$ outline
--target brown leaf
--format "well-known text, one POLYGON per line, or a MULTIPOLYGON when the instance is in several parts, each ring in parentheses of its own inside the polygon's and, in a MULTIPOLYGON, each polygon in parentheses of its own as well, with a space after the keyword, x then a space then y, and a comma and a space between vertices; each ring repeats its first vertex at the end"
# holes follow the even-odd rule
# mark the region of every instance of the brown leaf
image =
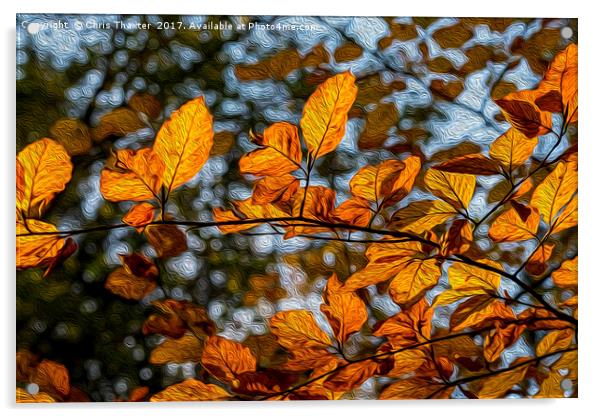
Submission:
POLYGON ((215 377, 225 382, 230 382, 234 380, 241 374, 248 372, 254 372, 257 365, 256 360, 249 348, 239 343, 224 338, 219 336, 211 336, 206 341, 201 360, 203 366, 215 377))
POLYGON ((92 140, 89 128, 85 123, 78 119, 66 118, 56 120, 49 129, 50 136, 63 146, 69 155, 74 156, 88 154, 92 147, 92 140))
POLYGON ((471 154, 469 155, 461 156, 435 166, 432 168, 437 170, 456 173, 479 175, 500 175, 500 168, 496 161, 492 160, 481 154, 471 154))
POLYGON ((201 362, 203 347, 201 343, 197 337, 191 333, 187 333, 177 339, 168 339, 154 349, 151 353, 149 358, 149 362, 154 365, 162 365, 173 362, 175 363, 192 362, 201 362))
POLYGON ((157 224, 147 226, 144 231, 147 238, 154 248, 159 258, 165 258, 177 256, 188 249, 186 235, 177 225, 169 224, 157 224))
POLYGON ((206 384, 200 381, 193 379, 188 379, 186 381, 176 384, 170 386, 164 390, 154 395, 150 399, 151 402, 167 401, 220 401, 227 400, 231 395, 221 387, 211 384, 206 384))
POLYGON ((101 116, 98 125, 92 129, 92 136, 95 142, 101 142, 110 138, 117 138, 122 137, 146 127, 135 111, 126 107, 122 107, 113 110, 101 116))

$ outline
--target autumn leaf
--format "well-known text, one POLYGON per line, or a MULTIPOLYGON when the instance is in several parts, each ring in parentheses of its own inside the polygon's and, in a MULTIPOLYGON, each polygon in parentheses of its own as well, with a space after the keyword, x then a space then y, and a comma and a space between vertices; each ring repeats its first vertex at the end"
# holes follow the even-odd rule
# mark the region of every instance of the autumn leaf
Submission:
POLYGON ((197 337, 191 333, 187 333, 177 339, 168 339, 158 346, 154 348, 150 355, 149 362, 155 365, 163 365, 168 363, 199 362, 202 360, 202 356, 203 346, 197 337))
MULTIPOLYGON (((476 295, 486 295, 488 296, 496 294, 501 281, 500 274, 486 270, 482 268, 458 262, 455 262, 449 267, 447 272, 450 289, 445 291, 438 296, 435 301, 435 305, 449 304, 457 301, 463 298, 476 295)), ((481 260, 488 265, 502 269, 498 263, 487 260, 481 260)))
POLYGON ((397 349, 421 343, 427 340, 431 337, 432 327, 432 320, 435 309, 430 307, 424 298, 407 309, 403 310, 395 315, 381 322, 377 323, 373 330, 373 335, 380 337, 387 337, 388 341, 393 349, 397 349))
POLYGON ((32 268, 49 265, 60 253, 65 244, 66 240, 59 235, 58 231, 54 225, 34 219, 30 219, 25 222, 16 222, 16 268, 21 269, 32 268))
POLYGON ((352 195, 366 200, 375 203, 380 207, 386 207, 394 204, 399 201, 411 191, 414 181, 421 168, 420 158, 412 156, 403 161, 397 160, 386 160, 375 166, 368 166, 361 169, 358 172, 351 180, 349 184, 352 195))
POLYGON ((352 197, 339 205, 332 211, 331 216, 332 219, 338 222, 365 227, 369 225, 374 213, 373 209, 371 207, 370 202, 360 197, 352 197))
POLYGON ((150 315, 142 327, 142 331, 145 335, 157 333, 173 338, 180 338, 189 330, 200 336, 209 336, 215 334, 215 326, 209 319, 205 310, 190 302, 168 299, 164 300, 153 301, 153 306, 157 312, 150 315))
POLYGON ((267 204, 271 203, 275 204, 282 203, 286 203, 291 200, 299 188, 301 182, 296 178, 289 174, 272 177, 266 177, 262 178, 255 183, 252 198, 252 202, 255 204, 267 204))
POLYGON ((526 206, 516 202, 512 202, 512 207, 496 218, 489 229, 489 237, 496 242, 507 242, 528 240, 537 238, 537 232, 539 227, 540 215, 537 209, 526 206))
POLYGON ((556 351, 563 350, 567 349, 573 342, 574 333, 573 329, 564 329, 562 330, 555 330, 548 333, 541 339, 537 345, 536 350, 536 356, 542 356, 547 355, 556 351))
POLYGON ((551 113, 546 111, 540 111, 535 102, 543 93, 530 90, 515 92, 509 94, 503 98, 495 101, 501 109, 505 117, 512 126, 529 138, 533 138, 539 135, 544 135, 551 132, 552 124, 551 113))
POLYGON ((349 71, 330 78, 320 85, 306 102, 300 124, 310 157, 313 161, 335 149, 344 136, 348 113, 355 99, 358 90, 355 84, 355 78, 349 71))
POLYGON ((38 385, 42 391, 50 393, 56 393, 63 396, 69 395, 70 389, 70 383, 69 374, 65 366, 56 362, 48 360, 42 360, 36 367, 31 376, 30 381, 38 385))
POLYGON ((560 268, 553 272, 551 276, 554 283, 556 285, 563 288, 569 288, 576 287, 578 282, 577 277, 578 261, 578 257, 569 260, 565 260, 561 265, 560 268))
POLYGON ((154 215, 156 208, 155 206, 151 204, 146 202, 142 202, 131 207, 129 211, 122 218, 123 222, 131 226, 137 227, 140 231, 144 226, 153 221, 154 215))
POLYGON ((490 145, 489 156, 500 163, 506 170, 506 172, 511 173, 517 168, 523 165, 531 155, 538 141, 537 138, 530 138, 524 135, 519 129, 511 128, 500 136, 490 145))
POLYGON ((188 249, 187 239, 185 234, 176 224, 156 224, 152 225, 148 225, 144 230, 145 235, 154 248, 159 258, 164 258, 177 256, 188 249))
POLYGON ((578 117, 577 113, 578 95, 578 47, 574 44, 569 44, 566 48, 555 56, 544 75, 540 87, 553 89, 559 92, 561 96, 564 111, 567 116, 567 123, 572 123, 577 121, 578 117))
POLYGON ((261 148, 246 154, 239 160, 240 172, 243 174, 250 174, 258 176, 278 176, 290 173, 300 168, 302 157, 299 137, 296 126, 285 122, 278 122, 265 129, 263 135, 252 135, 251 137, 254 142, 261 146, 261 148))
POLYGON ((425 292, 436 285, 441 274, 440 266, 437 259, 432 258, 424 260, 409 260, 405 262, 392 280, 389 287, 389 291, 393 300, 398 304, 404 306, 412 304, 413 302, 423 296, 425 292))
POLYGON ((160 392, 154 395, 150 399, 151 402, 169 401, 220 401, 227 400, 231 395, 221 387, 213 384, 206 384, 200 381, 193 379, 188 379, 183 382, 172 385, 160 392))
POLYGON ((35 394, 30 394, 24 389, 17 387, 16 390, 16 403, 51 403, 56 401, 52 396, 48 394, 43 392, 39 392, 35 394))
POLYGON ((213 144, 213 124, 212 117, 207 108, 203 96, 189 101, 183 105, 171 115, 170 119, 164 123, 158 133, 152 149, 163 162, 165 167, 162 177, 162 182, 168 193, 191 180, 203 166, 207 160, 213 144))
POLYGON ((524 365, 483 379, 483 383, 481 388, 478 393, 478 398, 501 398, 516 384, 524 380, 529 367, 528 365, 524 365))
POLYGON ((206 341, 201 360, 203 366, 215 377, 225 382, 230 382, 235 380, 237 376, 246 372, 254 372, 257 366, 256 359, 249 348, 241 344, 219 336, 211 336, 206 341))
POLYGON ((321 310, 327 318, 339 343, 344 344, 350 334, 359 331, 368 318, 365 304, 358 295, 352 292, 342 292, 342 285, 334 273, 329 279, 323 294, 324 302, 321 306, 321 310))
POLYGON ((92 129, 92 135, 95 142, 101 142, 107 139, 122 137, 146 127, 145 123, 140 119, 135 111, 126 107, 120 107, 109 112, 100 117, 99 124, 92 129))
POLYGON ((487 334, 486 334, 484 342, 484 357, 489 362, 493 362, 497 360, 505 349, 515 343, 524 331, 526 327, 525 325, 520 325, 510 324, 506 326, 502 325, 498 325, 487 334))
POLYGON ((463 254, 469 250, 473 242, 474 227, 467 219, 455 219, 452 223, 448 230, 444 235, 441 241, 441 254, 444 256, 449 256, 455 254, 463 254))
POLYGON ((472 297, 465 301, 455 310, 450 319, 450 326, 453 331, 460 331, 467 328, 477 329, 499 322, 516 319, 516 316, 510 307, 509 307, 501 301, 493 299, 489 296, 482 295, 480 296, 472 297))
POLYGON ((116 202, 123 201, 142 201, 155 199, 159 199, 159 193, 161 188, 164 169, 163 163, 157 154, 151 148, 144 148, 137 151, 126 149, 118 150, 115 155, 115 161, 104 168, 101 173, 100 184, 100 189, 105 199, 116 202))
POLYGON ((142 255, 136 254, 122 256, 123 266, 116 269, 108 276, 105 282, 105 288, 115 294, 127 299, 134 300, 140 300, 152 292, 157 286, 156 279, 159 273, 157 266, 149 259, 142 255))
POLYGON ((433 169, 429 169, 426 173, 424 178, 425 184, 430 191, 436 196, 443 199, 457 209, 467 209, 469 205, 473 195, 476 183, 476 179, 474 175, 466 174, 450 173, 433 169))
POLYGON ((561 211, 557 217, 554 221, 551 228, 550 234, 555 234, 576 226, 578 225, 578 201, 577 194, 575 194, 566 206, 561 211))
POLYGON ((87 125, 79 119, 63 118, 53 123, 49 130, 51 137, 64 147, 68 154, 72 156, 84 155, 89 153, 92 147, 92 140, 90 131, 87 125))
POLYGON ((73 167, 68 154, 63 146, 48 138, 44 138, 27 146, 17 155, 16 164, 16 202, 17 216, 29 218, 40 218, 56 194, 64 190, 66 185, 70 180, 73 167))
POLYGON ((481 154, 470 154, 455 158, 435 166, 432 168, 441 171, 464 174, 481 175, 500 175, 500 168, 497 162, 481 154))
POLYGON ((327 377, 323 384, 325 388, 335 391, 349 391, 359 386, 369 378, 379 373, 386 373, 381 370, 382 364, 373 360, 350 364, 339 371, 327 377))
POLYGON ((318 349, 330 347, 330 338, 317 324, 312 313, 304 310, 296 310, 292 311, 285 311, 277 313, 270 319, 270 328, 273 334, 278 337, 278 343, 285 348, 292 351, 304 348, 318 348, 318 349))
POLYGON ((431 230, 436 226, 445 222, 458 214, 457 208, 442 200, 420 200, 409 204, 408 206, 402 208, 393 215, 391 219, 390 225, 400 230, 412 232, 420 234, 426 231, 431 230))
POLYGON ((386 387, 381 393, 379 399, 384 400, 420 399, 424 399, 431 398, 435 393, 446 391, 451 391, 454 387, 446 387, 446 385, 440 382, 437 382, 430 378, 417 376, 417 377, 410 378, 398 381, 386 387))
POLYGON ((566 163, 561 161, 557 165, 555 169, 539 184, 533 193, 531 200, 531 205, 538 209, 547 225, 552 225, 554 220, 560 211, 573 197, 577 189, 577 177, 576 164, 572 163, 566 163))

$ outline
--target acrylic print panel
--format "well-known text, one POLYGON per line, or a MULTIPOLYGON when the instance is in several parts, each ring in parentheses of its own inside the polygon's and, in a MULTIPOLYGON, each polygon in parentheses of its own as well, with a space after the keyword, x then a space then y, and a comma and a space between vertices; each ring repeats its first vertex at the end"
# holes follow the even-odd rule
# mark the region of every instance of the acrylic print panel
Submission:
POLYGON ((18 402, 524 398, 577 396, 577 22, 573 19, 357 17, 30 15, 17 15, 16 304, 17 308, 16 397, 18 402))

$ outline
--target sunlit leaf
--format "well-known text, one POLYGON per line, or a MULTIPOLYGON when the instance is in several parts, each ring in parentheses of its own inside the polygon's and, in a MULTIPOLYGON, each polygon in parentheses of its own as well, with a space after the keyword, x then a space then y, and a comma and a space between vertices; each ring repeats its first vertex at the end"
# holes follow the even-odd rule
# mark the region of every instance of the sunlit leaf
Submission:
POLYGON ((503 134, 499 137, 490 145, 489 156, 497 161, 510 173, 517 168, 523 165, 531 155, 538 141, 537 138, 530 138, 525 135, 519 130, 511 127, 507 132, 503 134))
POLYGON ((338 341, 343 344, 347 339, 349 335, 358 331, 367 320, 368 316, 364 302, 355 293, 341 291, 342 285, 334 273, 328 281, 325 289, 323 293, 324 302, 321 306, 321 310, 327 318, 338 341))
POLYGON ((436 196, 441 198, 456 208, 461 208, 466 209, 469 205, 473 195, 476 183, 476 179, 474 175, 466 174, 451 173, 440 171, 433 169, 429 169, 425 175, 425 183, 428 189, 436 196))
POLYGON ((496 242, 505 242, 520 241, 537 238, 537 231, 539 227, 540 215, 537 209, 526 206, 516 202, 510 209, 504 212, 495 219, 489 230, 489 237, 496 242))
POLYGON ((249 348, 241 344, 219 336, 212 336, 206 340, 201 360, 202 364, 212 375, 221 380, 227 382, 235 380, 237 376, 246 372, 254 372, 257 365, 256 360, 249 348))
POLYGON ((187 381, 172 385, 160 392, 154 395, 150 399, 151 402, 167 401, 220 401, 227 400, 231 395, 221 387, 213 384, 206 384, 200 381, 193 379, 185 380, 187 381))
POLYGON ((292 311, 285 311, 277 313, 270 319, 270 327, 273 334, 278 337, 278 343, 282 346, 292 351, 304 348, 322 348, 330 346, 330 339, 326 333, 318 326, 311 312, 303 310, 296 310, 292 311))
POLYGON ((561 161, 551 173, 538 185, 533 194, 531 201, 531 205, 538 209, 546 223, 551 225, 561 209, 571 200, 577 189, 577 173, 575 164, 571 163, 566 163, 561 161))
POLYGON ((162 365, 173 362, 173 363, 196 362, 201 362, 203 346, 197 337, 190 333, 188 333, 177 339, 168 339, 158 346, 154 348, 150 355, 149 360, 150 363, 156 365, 162 365))
POLYGON ((561 267, 552 273, 552 279, 555 285, 566 288, 576 287, 578 282, 577 277, 578 263, 578 259, 577 255, 574 259, 567 260, 562 263, 561 267))
POLYGON ((58 232, 54 225, 33 219, 31 219, 26 222, 16 222, 16 267, 20 269, 23 268, 33 268, 41 266, 47 266, 54 258, 58 256, 65 243, 65 239, 56 233, 58 232))

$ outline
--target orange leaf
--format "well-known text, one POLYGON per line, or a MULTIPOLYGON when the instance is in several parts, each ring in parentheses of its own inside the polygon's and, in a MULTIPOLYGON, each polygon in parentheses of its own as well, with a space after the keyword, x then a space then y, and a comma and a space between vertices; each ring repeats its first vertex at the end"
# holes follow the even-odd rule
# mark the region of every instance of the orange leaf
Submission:
POLYGON ((330 347, 330 339, 326 333, 317 325, 312 313, 304 310, 298 310, 294 311, 285 311, 275 314, 270 320, 270 327, 274 335, 278 337, 278 343, 282 346, 292 351, 309 348, 325 348, 330 347))
POLYGON ((206 384, 200 381, 193 379, 185 380, 187 381, 172 385, 164 390, 154 395, 150 399, 151 402, 169 401, 218 401, 227 400, 231 395, 219 386, 212 384, 206 384))
POLYGON ((50 234, 58 231, 54 225, 33 219, 29 219, 26 224, 22 222, 16 222, 16 267, 19 269, 32 268, 49 265, 60 253, 66 242, 64 238, 57 234, 50 234), (34 233, 43 233, 38 235, 34 233))
POLYGON ((274 177, 264 177, 255 183, 252 199, 253 204, 286 203, 294 196, 298 189, 300 184, 299 180, 289 174, 287 174, 274 177))
POLYGON ((545 74, 541 84, 545 88, 552 88, 560 92, 565 110, 566 114, 571 119, 566 122, 576 122, 578 118, 577 112, 578 96, 578 47, 574 44, 569 44, 565 49, 556 55, 550 64, 545 74))
POLYGON ((483 327, 496 322, 516 319, 516 316, 510 307, 506 306, 502 301, 489 298, 489 302, 484 301, 486 296, 480 296, 471 298, 460 305, 453 314, 450 320, 450 325, 453 331, 460 331, 469 328, 475 329, 483 327))
POLYGON ((526 136, 519 130, 511 127, 508 131, 496 139, 490 146, 489 153, 490 157, 496 160, 506 169, 508 173, 512 173, 517 168, 521 166, 531 155, 538 141, 537 138, 530 138, 526 136))
POLYGON ((445 222, 452 217, 456 216, 458 212, 453 206, 446 202, 441 200, 420 200, 412 203, 396 212, 391 219, 390 225, 401 230, 413 232, 419 234, 432 229, 436 226, 445 222))
POLYGON ((574 333, 573 329, 565 329, 559 330, 552 331, 548 333, 541 339, 537 345, 536 350, 536 356, 543 356, 555 352, 555 351, 567 349, 573 343, 574 333))
POLYGON ((154 248, 159 258, 164 258, 177 256, 188 249, 186 236, 182 230, 177 225, 171 224, 158 224, 147 226, 144 231, 147 238, 154 248))
POLYGON ((127 299, 136 300, 140 300, 152 292, 157 286, 156 282, 159 272, 157 266, 150 260, 142 255, 136 254, 122 256, 123 267, 118 268, 111 273, 105 282, 105 288, 115 294, 127 299))
POLYGON ((555 245, 553 244, 544 244, 539 246, 531 256, 527 264, 525 269, 529 274, 534 275, 539 275, 543 274, 546 270, 547 264, 553 252, 555 245))
POLYGON ((56 401, 52 396, 48 394, 43 392, 39 392, 36 394, 30 394, 25 390, 21 388, 17 387, 16 390, 16 403, 51 403, 56 401))
POLYGON ((151 204, 146 202, 142 202, 131 207, 127 214, 122 218, 123 222, 131 226, 137 227, 139 231, 142 229, 141 227, 153 221, 154 216, 155 206, 151 204))
POLYGON ((382 363, 371 360, 354 363, 347 366, 327 377, 323 384, 325 388, 335 391, 349 391, 357 387, 369 378, 381 372, 382 363))
POLYGON ((373 331, 373 336, 383 337, 387 337, 390 344, 394 349, 401 348, 423 342, 429 339, 431 335, 432 325, 432 320, 434 311, 423 298, 418 302, 412 305, 409 309, 403 310, 395 315, 377 324, 373 331))
POLYGON ((334 209, 331 216, 333 220, 348 224, 364 227, 368 226, 371 220, 373 213, 369 202, 359 197, 353 197, 344 202, 334 209))
POLYGON ((424 260, 416 259, 411 259, 402 264, 402 268, 397 273, 391 282, 389 287, 389 291, 392 298, 396 303, 402 306, 410 305, 418 299, 422 297, 424 293, 436 285, 441 274, 439 263, 437 259, 433 258, 424 260))
POLYGON ((302 157, 300 143, 296 126, 285 122, 278 122, 266 128, 263 135, 253 135, 252 138, 261 148, 248 153, 241 158, 239 162, 240 170, 241 174, 250 174, 258 176, 277 176, 289 173, 299 169, 302 157))
POLYGON ((206 341, 201 360, 203 366, 215 377, 225 382, 230 382, 236 379, 238 375, 247 372, 254 372, 257 366, 256 359, 249 348, 241 344, 224 338, 219 336, 211 336, 206 341))
POLYGON ((442 256, 448 256, 452 254, 462 254, 469 250, 473 241, 473 234, 474 232, 472 224, 466 219, 456 219, 442 238, 441 249, 442 256))
POLYGON ((43 392, 56 393, 60 395, 65 396, 69 394, 70 390, 69 374, 65 366, 56 362, 48 360, 43 360, 35 369, 30 379, 31 382, 37 384, 43 392))
POLYGON ((101 173, 100 184, 100 189, 104 197, 110 201, 140 201, 149 200, 154 198, 158 199, 164 168, 163 161, 149 148, 144 148, 137 151, 126 149, 118 150, 116 154, 116 161, 112 164, 108 163, 101 173))
POLYGON ((497 398, 501 398, 516 384, 523 381, 529 368, 529 365, 523 365, 505 372, 500 373, 483 379, 482 387, 478 393, 478 398, 485 398, 490 399, 497 398))
POLYGON ((510 324, 506 326, 502 325, 496 325, 496 328, 492 330, 485 336, 484 345, 484 357, 489 362, 493 362, 497 360, 505 349, 516 342, 525 329, 526 325, 520 325, 510 324))
POLYGON ((489 237, 496 242, 508 242, 528 240, 536 238, 540 220, 540 215, 537 209, 526 206, 516 202, 512 201, 512 208, 498 216, 492 224, 489 230, 489 237))
POLYGON ((344 136, 348 113, 355 99, 358 90, 355 84, 355 78, 349 71, 330 78, 320 85, 306 102, 300 124, 310 157, 313 161, 335 149, 344 136))
POLYGON ((203 96, 189 101, 183 105, 171 115, 170 119, 164 123, 158 133, 153 147, 154 151, 164 163, 165 167, 162 178, 163 184, 166 188, 168 193, 189 181, 203 166, 207 160, 213 144, 213 136, 212 117, 207 108, 203 96))
POLYGON ((428 378, 418 376, 393 383, 385 388, 380 395, 379 399, 384 400, 420 399, 426 399, 430 398, 435 394, 444 391, 449 391, 455 387, 446 387, 446 385, 428 378))
POLYGON ((342 291, 342 285, 334 273, 328 281, 325 289, 323 293, 324 302, 321 306, 321 310, 327 318, 338 341, 342 344, 346 341, 349 335, 358 331, 367 320, 368 316, 365 304, 356 293, 342 291))
POLYGON ((70 181, 73 167, 68 154, 63 146, 48 138, 44 138, 26 146, 16 157, 16 202, 17 216, 24 216, 28 218, 40 218, 56 194, 64 190, 66 185, 70 181))
POLYGON ((168 339, 154 349, 151 353, 149 358, 149 362, 154 365, 163 365, 169 363, 200 362, 203 346, 197 337, 191 333, 187 333, 177 339, 168 339))
POLYGON ((559 214, 554 222, 552 226, 551 234, 555 234, 578 225, 578 203, 577 194, 575 194, 569 202, 559 214))
POLYGON ((500 174, 500 168, 497 162, 481 154, 470 154, 455 158, 435 166, 432 168, 434 169, 447 172, 478 175, 496 175, 500 174))

